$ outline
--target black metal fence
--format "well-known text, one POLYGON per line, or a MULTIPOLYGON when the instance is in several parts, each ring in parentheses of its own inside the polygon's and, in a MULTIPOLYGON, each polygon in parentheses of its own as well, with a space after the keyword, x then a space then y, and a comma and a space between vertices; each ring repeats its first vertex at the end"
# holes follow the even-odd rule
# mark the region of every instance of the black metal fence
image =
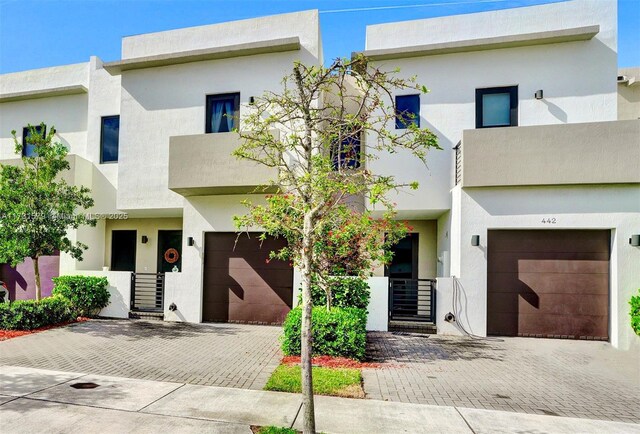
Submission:
POLYGON ((391 278, 389 281, 389 315, 391 320, 412 321, 419 321, 435 323, 436 289, 436 281, 431 279, 405 279, 391 278))
POLYGON ((148 312, 163 312, 164 308, 164 297, 165 273, 131 273, 131 303, 130 308, 133 311, 148 312))

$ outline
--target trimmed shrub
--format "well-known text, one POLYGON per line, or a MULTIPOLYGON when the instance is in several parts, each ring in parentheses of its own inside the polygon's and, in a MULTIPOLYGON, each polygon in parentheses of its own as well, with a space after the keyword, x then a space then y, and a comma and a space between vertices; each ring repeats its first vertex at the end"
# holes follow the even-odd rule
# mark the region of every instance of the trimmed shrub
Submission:
MULTIPOLYGON (((335 307, 328 311, 325 307, 313 307, 313 318, 312 337, 313 341, 312 350, 314 356, 325 355, 336 357, 344 357, 361 360, 365 357, 366 343, 366 325, 367 313, 365 309, 353 308, 341 308, 335 307)), ((296 307, 290 311, 286 318, 283 326, 284 334, 282 341, 282 349, 285 355, 300 355, 301 349, 301 320, 302 312, 301 307, 296 307)))
MULTIPOLYGON (((629 303, 631 307, 630 311, 631 323, 632 328, 639 337, 640 335, 640 295, 636 295, 638 296, 632 296, 629 303)), ((637 291, 640 293, 640 289, 637 291)))
MULTIPOLYGON (((367 309, 370 299, 370 288, 366 280, 355 277, 345 277, 338 276, 327 279, 332 291, 332 307, 367 309)), ((326 292, 318 285, 314 284, 312 287, 312 302, 314 306, 326 306, 326 292)), ((301 304, 301 293, 298 299, 301 304)))
POLYGON ((53 278, 55 285, 51 294, 61 296, 69 300, 81 316, 94 316, 98 314, 100 310, 108 305, 110 296, 108 289, 108 282, 106 277, 82 276, 62 276, 53 278))
POLYGON ((46 297, 39 301, 33 300, 18 300, 8 304, 0 304, 0 328, 10 330, 30 330, 54 324, 72 321, 78 316, 70 301, 63 297, 59 296, 46 297))

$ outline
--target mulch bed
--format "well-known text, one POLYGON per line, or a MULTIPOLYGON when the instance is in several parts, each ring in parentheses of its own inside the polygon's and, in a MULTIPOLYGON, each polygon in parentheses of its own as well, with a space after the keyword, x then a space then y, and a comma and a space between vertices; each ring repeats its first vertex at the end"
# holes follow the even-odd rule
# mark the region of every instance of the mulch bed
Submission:
POLYGON ((44 331, 55 328, 66 326, 70 324, 87 321, 91 318, 83 317, 79 317, 74 321, 66 322, 50 325, 35 329, 31 330, 6 330, 0 329, 0 341, 2 341, 22 336, 36 333, 44 331))
MULTIPOLYGON (((368 368, 379 368, 383 365, 379 363, 365 362, 361 362, 351 359, 339 357, 321 356, 312 358, 312 365, 331 368, 353 368, 357 369, 368 368)), ((281 362, 282 364, 289 365, 300 364, 301 356, 284 356, 281 362)))

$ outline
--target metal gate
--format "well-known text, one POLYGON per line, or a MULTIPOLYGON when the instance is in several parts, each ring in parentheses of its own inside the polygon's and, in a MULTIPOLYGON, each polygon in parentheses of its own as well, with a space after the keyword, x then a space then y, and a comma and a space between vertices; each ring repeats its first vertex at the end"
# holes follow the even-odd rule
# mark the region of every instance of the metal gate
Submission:
POLYGON ((131 273, 131 303, 130 308, 132 311, 147 312, 164 312, 164 293, 165 273, 131 273))
POLYGON ((436 280, 430 279, 411 279, 391 278, 389 281, 389 316, 391 320, 428 322, 435 323, 436 280))

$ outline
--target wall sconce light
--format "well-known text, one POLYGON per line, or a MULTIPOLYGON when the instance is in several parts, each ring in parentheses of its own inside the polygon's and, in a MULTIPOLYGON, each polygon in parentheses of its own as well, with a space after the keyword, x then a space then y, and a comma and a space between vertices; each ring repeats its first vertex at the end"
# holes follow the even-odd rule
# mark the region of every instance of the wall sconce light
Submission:
POLYGON ((141 240, 142 242, 142 244, 146 244, 148 241, 148 237, 144 235, 143 235, 141 240))
POLYGON ((478 235, 472 235, 471 241, 471 245, 474 246, 479 246, 480 242, 480 236, 478 235))
POLYGON ((637 235, 632 235, 630 239, 629 240, 629 244, 634 247, 640 247, 640 234, 635 234, 637 235))
POLYGON ((194 238, 192 237, 188 237, 187 244, 189 246, 193 246, 194 244, 194 238))
POLYGON ((534 95, 535 97, 535 99, 539 100, 543 99, 543 90, 541 89, 539 90, 537 90, 534 95))
POLYGON ((255 103, 255 99, 254 96, 250 96, 249 100, 249 104, 252 105, 255 103))

